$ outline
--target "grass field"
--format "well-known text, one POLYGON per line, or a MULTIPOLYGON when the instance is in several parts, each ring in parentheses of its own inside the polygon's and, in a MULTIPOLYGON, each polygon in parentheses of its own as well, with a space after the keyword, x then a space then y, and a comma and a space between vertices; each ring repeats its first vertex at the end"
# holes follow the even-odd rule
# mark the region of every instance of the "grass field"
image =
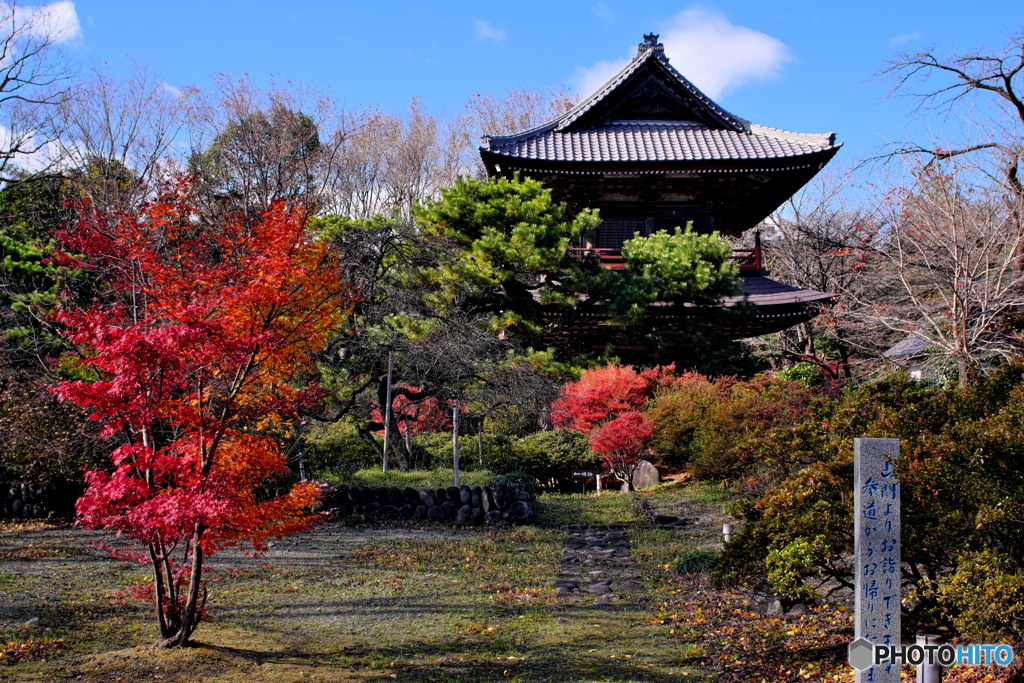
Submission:
POLYGON ((311 532, 280 540, 263 559, 234 552, 215 557, 211 567, 211 622, 201 625, 190 648, 158 652, 149 647, 157 635, 148 607, 120 597, 130 583, 148 580, 142 568, 109 558, 92 544, 112 540, 101 533, 38 523, 0 525, 0 681, 191 681, 261 683, 265 681, 710 681, 702 670, 686 665, 694 650, 655 617, 654 606, 670 593, 671 560, 684 550, 708 547, 715 534, 704 528, 654 529, 641 523, 632 495, 607 494, 600 496, 542 496, 538 502, 539 526, 497 529, 455 529, 439 526, 367 526, 330 522, 311 532), (647 589, 640 602, 626 601, 607 607, 560 605, 553 587, 569 523, 627 523, 634 559, 639 563, 647 589), (23 626, 32 617, 39 617, 39 627, 23 626))

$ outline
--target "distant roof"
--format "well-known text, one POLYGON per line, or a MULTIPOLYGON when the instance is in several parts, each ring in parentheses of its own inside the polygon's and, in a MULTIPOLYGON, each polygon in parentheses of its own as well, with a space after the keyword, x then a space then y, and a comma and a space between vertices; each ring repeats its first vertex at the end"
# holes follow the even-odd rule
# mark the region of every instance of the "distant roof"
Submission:
POLYGON ((645 35, 634 59, 599 89, 562 116, 534 128, 510 135, 485 137, 480 153, 493 164, 503 157, 510 161, 640 163, 681 162, 684 166, 702 162, 769 160, 811 162, 826 162, 838 148, 834 133, 816 134, 794 133, 755 124, 729 113, 712 100, 669 64, 657 35, 645 35))
POLYGON ((882 353, 882 358, 897 358, 914 356, 922 353, 932 346, 931 342, 917 332, 913 332, 902 340, 882 353))

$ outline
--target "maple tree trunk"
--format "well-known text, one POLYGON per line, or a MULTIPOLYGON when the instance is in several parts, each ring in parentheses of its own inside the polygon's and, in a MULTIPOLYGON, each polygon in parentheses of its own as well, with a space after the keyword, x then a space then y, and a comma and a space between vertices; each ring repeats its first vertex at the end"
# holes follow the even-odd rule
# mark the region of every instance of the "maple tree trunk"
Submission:
POLYGON ((844 335, 840 332, 836 332, 837 350, 840 356, 840 364, 843 376, 847 379, 851 379, 852 375, 849 359, 849 350, 847 347, 844 335))
POLYGON ((202 578, 203 553, 201 543, 204 528, 197 524, 192 539, 192 558, 189 576, 189 592, 175 628, 167 624, 165 633, 165 620, 161 618, 161 639, 157 641, 156 646, 161 648, 178 647, 186 645, 198 625, 199 617, 199 603, 202 578))
POLYGON ((630 492, 634 490, 632 486, 632 475, 637 466, 635 463, 630 464, 616 463, 609 458, 608 466, 613 475, 624 482, 624 492, 630 492))
POLYGON ((153 569, 156 611, 161 638, 169 637, 170 633, 165 614, 165 606, 167 597, 162 568, 161 563, 161 558, 156 547, 152 544, 149 544, 149 551, 153 569))
POLYGON ((961 387, 967 387, 971 382, 971 366, 968 358, 966 358, 961 355, 957 358, 958 372, 958 385, 961 387))

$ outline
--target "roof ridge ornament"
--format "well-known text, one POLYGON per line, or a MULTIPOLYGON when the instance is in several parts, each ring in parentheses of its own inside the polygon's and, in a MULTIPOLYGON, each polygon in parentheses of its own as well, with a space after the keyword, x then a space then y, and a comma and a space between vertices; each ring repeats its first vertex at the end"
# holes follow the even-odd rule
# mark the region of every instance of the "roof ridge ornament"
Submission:
POLYGON ((643 42, 638 45, 637 58, 641 57, 647 52, 653 52, 656 58, 664 63, 668 63, 669 59, 665 54, 664 50, 664 46, 659 40, 659 34, 644 34, 643 38, 643 42))

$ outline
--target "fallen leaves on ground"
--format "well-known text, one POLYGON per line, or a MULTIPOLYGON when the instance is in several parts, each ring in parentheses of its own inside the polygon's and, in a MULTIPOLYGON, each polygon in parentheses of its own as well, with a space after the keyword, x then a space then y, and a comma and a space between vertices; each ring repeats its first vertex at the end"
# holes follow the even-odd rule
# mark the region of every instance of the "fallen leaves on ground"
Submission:
MULTIPOLYGON (((656 605, 652 622, 669 626, 670 634, 684 642, 693 644, 689 655, 681 658, 678 665, 701 666, 716 672, 715 683, 770 681, 774 683, 801 683, 807 681, 853 682, 853 670, 847 662, 847 647, 853 636, 853 611, 844 605, 823 605, 810 608, 810 613, 805 615, 767 615, 751 611, 747 594, 737 591, 721 591, 710 588, 705 577, 680 577, 672 579, 669 597, 656 605)), ((1018 683, 1022 672, 1013 668, 956 666, 944 671, 944 683, 1018 683)), ((903 667, 902 680, 915 680, 913 667, 903 667)))
POLYGON ((66 648, 66 643, 62 640, 36 640, 31 639, 23 641, 0 642, 0 664, 43 659, 46 653, 66 648))

